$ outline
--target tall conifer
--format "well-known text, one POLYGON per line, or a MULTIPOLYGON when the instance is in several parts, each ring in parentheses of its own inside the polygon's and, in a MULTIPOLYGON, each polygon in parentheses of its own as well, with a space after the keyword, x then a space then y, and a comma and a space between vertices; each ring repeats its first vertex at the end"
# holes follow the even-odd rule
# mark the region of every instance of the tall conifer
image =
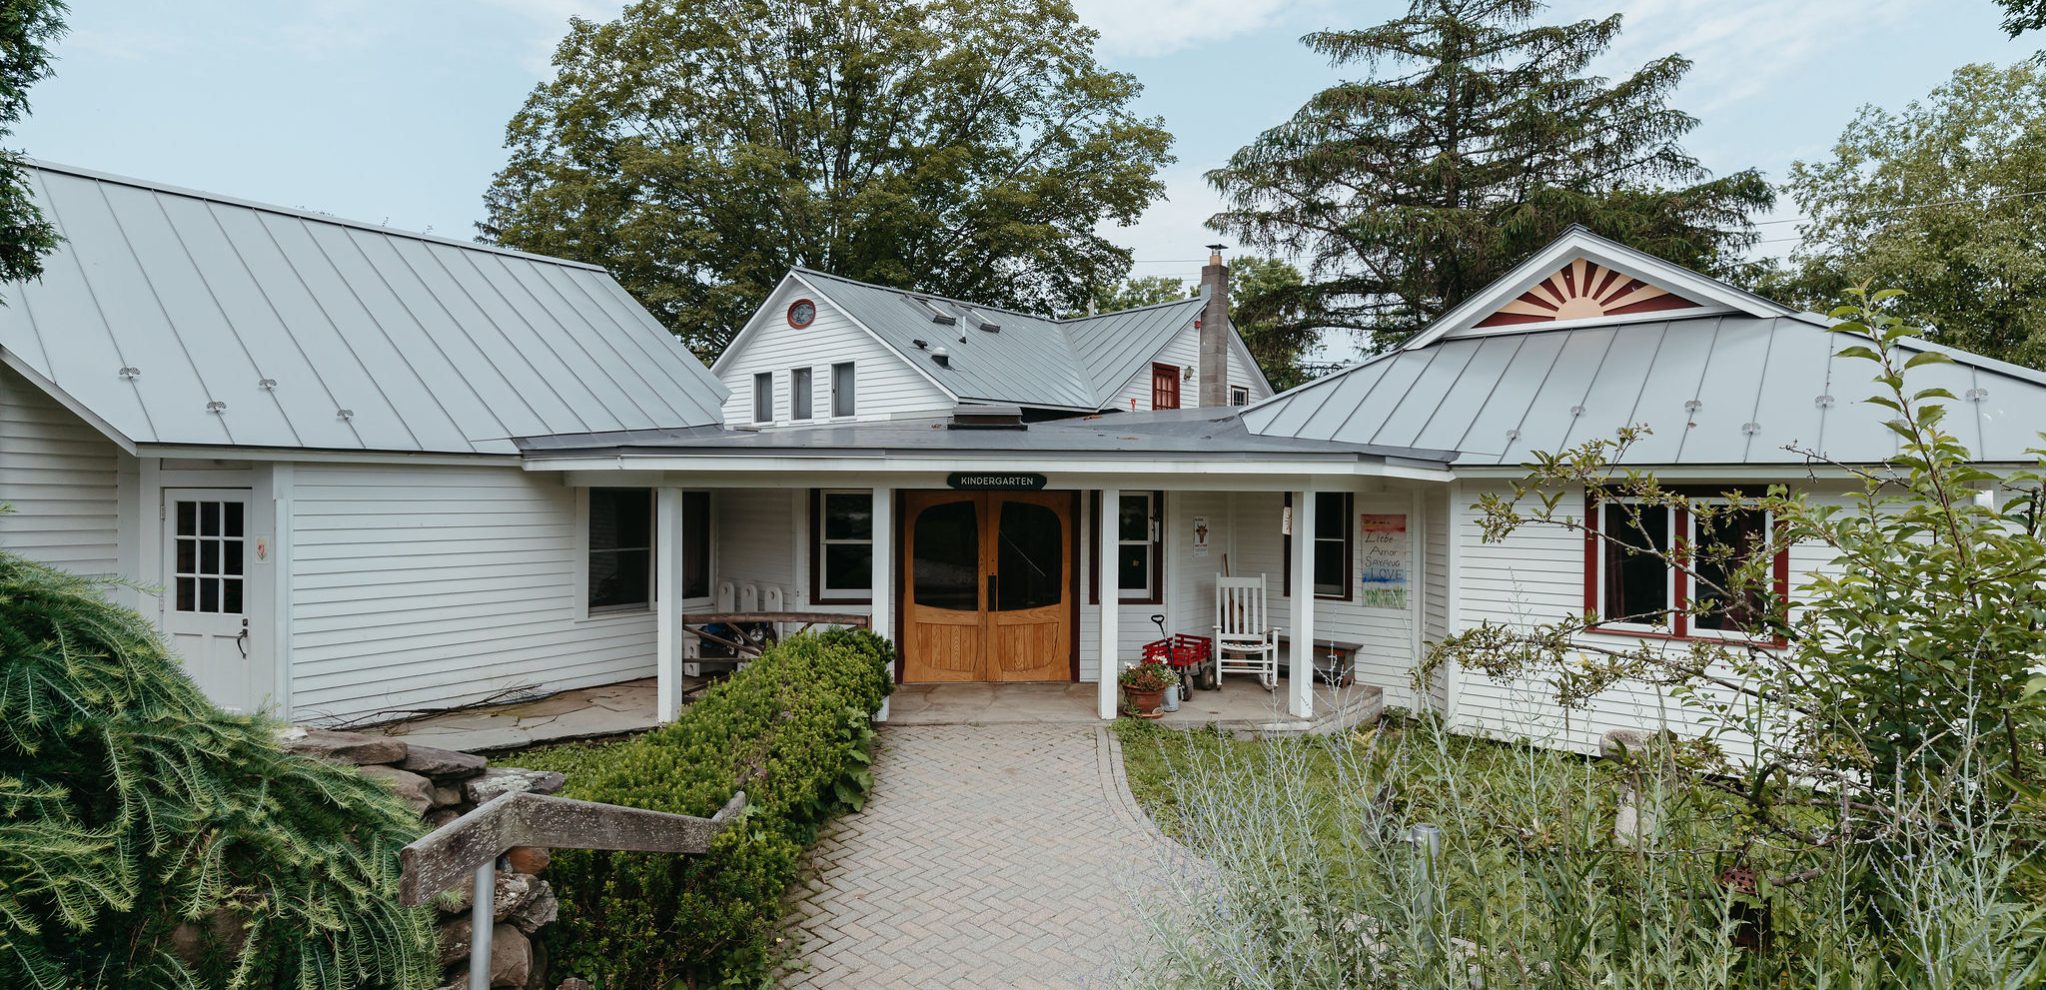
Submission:
POLYGON ((1557 26, 1533 22, 1542 5, 1531 0, 1414 0, 1407 15, 1374 27, 1309 34, 1303 44, 1337 66, 1361 66, 1370 75, 1327 88, 1207 176, 1228 207, 1209 224, 1259 249, 1296 256, 1308 264, 1307 278, 1282 299, 1311 324, 1373 333, 1380 345, 1404 337, 1575 223, 1684 265, 1724 271, 1755 238, 1749 215, 1773 202, 1769 184, 1752 168, 1715 179, 1677 143, 1698 121, 1667 103, 1690 63, 1679 55, 1665 56, 1616 81, 1585 74, 1588 65, 1610 47, 1622 28, 1619 15, 1557 26))

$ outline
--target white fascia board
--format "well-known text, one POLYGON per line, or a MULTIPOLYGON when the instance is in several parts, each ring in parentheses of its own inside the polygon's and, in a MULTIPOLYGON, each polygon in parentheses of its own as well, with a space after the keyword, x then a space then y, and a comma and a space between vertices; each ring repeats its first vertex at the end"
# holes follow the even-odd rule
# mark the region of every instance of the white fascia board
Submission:
POLYGON ((1079 457, 1018 458, 1013 451, 965 457, 954 451, 936 457, 877 453, 870 455, 826 455, 798 458, 773 455, 724 455, 708 454, 545 458, 525 462, 527 471, 568 473, 572 475, 600 473, 615 480, 619 473, 654 475, 672 472, 690 477, 692 485, 708 484, 697 479, 715 475, 740 479, 757 486, 817 487, 821 476, 844 474, 896 478, 898 488, 914 478, 938 478, 959 471, 998 471, 1039 473, 1067 478, 1140 480, 1152 486, 1185 478, 1187 484, 1165 486, 1203 490, 1215 487, 1209 479, 1230 478, 1232 488, 1286 490, 1278 479, 1371 477, 1446 484, 1452 476, 1448 469, 1413 463, 1384 463, 1357 460, 1345 456, 1326 458, 1213 460, 1190 455, 1180 458, 1134 461, 1079 457))
MULTIPOLYGON (((1475 295, 1456 306, 1402 346, 1406 351, 1422 348, 1450 334, 1466 330, 1508 302, 1533 288, 1569 261, 1580 257, 1605 267, 1663 287, 1708 306, 1715 305, 1761 317, 1791 316, 1795 311, 1728 284, 1575 227, 1475 295)), ((1673 310, 1660 313, 1665 320, 1690 311, 1673 310)), ((1554 328, 1561 324, 1533 324, 1536 329, 1554 328)))
POLYGON ((788 277, 809 288, 811 292, 828 301, 853 324, 888 351, 896 354, 899 360, 956 402, 962 399, 961 395, 934 376, 908 355, 901 351, 885 338, 872 330, 849 309, 835 302, 812 282, 802 277, 801 272, 792 270, 788 277))
POLYGON ((473 453, 332 450, 280 447, 245 447, 144 444, 131 451, 141 456, 162 458, 262 462, 339 463, 427 465, 437 466, 516 465, 523 459, 516 453, 473 453))
POLYGON ((0 363, 13 370, 71 413, 82 420, 130 455, 137 454, 139 445, 43 375, 10 349, 0 346, 0 363))
MULTIPOLYGON (((1843 480, 1861 477, 1852 468, 1829 464, 1790 464, 1646 465, 1622 463, 1610 468, 1615 477, 1634 471, 1665 481, 1708 481, 1777 483, 1795 485, 1816 480, 1843 480)), ((1517 479, 1526 477, 1531 469, 1525 465, 1487 465, 1454 468, 1450 473, 1457 479, 1517 479)), ((1977 464, 1989 469, 1992 464, 1977 464)))

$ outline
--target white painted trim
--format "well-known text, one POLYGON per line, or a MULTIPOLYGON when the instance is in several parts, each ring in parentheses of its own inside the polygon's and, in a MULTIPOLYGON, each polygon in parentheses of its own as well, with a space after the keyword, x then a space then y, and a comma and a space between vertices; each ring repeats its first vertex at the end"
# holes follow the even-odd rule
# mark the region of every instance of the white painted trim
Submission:
POLYGON ((133 455, 138 453, 138 445, 34 368, 8 348, 0 345, 0 363, 19 374, 31 384, 121 448, 126 453, 133 455))
MULTIPOLYGON (((872 489, 873 498, 872 583, 870 598, 870 630, 885 640, 894 642, 895 587, 894 566, 894 489, 886 487, 876 487, 872 489)), ((886 699, 875 721, 885 721, 887 717, 886 699)))
POLYGON ((149 597, 155 598, 154 607, 137 608, 150 619, 160 633, 165 630, 164 591, 162 584, 162 533, 165 513, 162 496, 163 483, 160 458, 142 456, 139 460, 139 528, 137 534, 139 555, 136 579, 144 589, 141 605, 147 606, 149 597))
POLYGON ((821 482, 820 476, 835 474, 872 477, 927 476, 899 481, 894 487, 942 486, 947 473, 994 469, 1061 475, 1050 487, 1099 487, 1075 481, 1114 481, 1132 488, 1173 488, 1172 475, 1188 476, 1194 482, 1179 487, 1212 491, 1213 484, 1200 484, 1199 479, 1226 475, 1248 490, 1297 491, 1301 479, 1389 478, 1409 481, 1446 483, 1455 475, 1448 469, 1362 461, 1347 453, 1322 459, 1279 460, 1179 458, 1141 461, 1068 457, 1037 459, 1017 452, 940 452, 931 454, 877 450, 872 455, 797 457, 780 454, 671 454, 550 458, 525 462, 525 471, 570 472, 569 485, 595 484, 594 477, 622 472, 687 474, 693 487, 729 484, 744 487, 818 487, 830 485, 861 487, 855 480, 821 482))
POLYGON ((682 696, 683 608, 681 595, 673 592, 679 588, 682 574, 684 501, 682 488, 663 487, 656 490, 656 581, 659 588, 670 589, 670 593, 656 596, 656 639, 657 721, 664 724, 675 721, 679 714, 682 696))
MULTIPOLYGON (((1449 484, 1447 513, 1444 524, 1447 528, 1445 593, 1447 597, 1446 634, 1453 637, 1464 629, 1461 593, 1461 516, 1464 493, 1461 481, 1453 481, 1449 484)), ((1443 673, 1447 679, 1443 717, 1445 725, 1453 725, 1456 719, 1462 686, 1463 672, 1460 664, 1452 662, 1445 667, 1443 673)))
POLYGON ((286 460, 303 463, 390 464, 444 466, 516 465, 525 459, 520 453, 435 453, 392 451, 361 451, 271 447, 245 447, 142 444, 136 449, 139 455, 159 458, 264 462, 286 460))
POLYGON ((1733 308, 1719 305, 1707 305, 1695 307, 1608 316, 1587 317, 1574 319, 1500 325, 1488 327, 1473 326, 1444 335, 1448 339, 1470 339, 1500 336, 1522 335, 1557 330, 1657 322, 1670 322, 1745 314, 1733 308))
POLYGON ((292 713, 294 670, 291 662, 293 638, 292 542, 291 537, 295 488, 295 464, 280 461, 272 466, 267 482, 269 502, 269 532, 257 536, 268 539, 267 560, 256 563, 271 566, 269 637, 277 670, 276 693, 277 713, 288 720, 292 713))
MULTIPOLYGON (((1412 563, 1412 573, 1409 577, 1410 654, 1408 674, 1410 679, 1422 660, 1426 646, 1425 637, 1427 588, 1431 579, 1427 564, 1426 528, 1428 523, 1425 490, 1417 487, 1410 492, 1408 513, 1409 559, 1412 563)), ((1431 685, 1423 685, 1416 693, 1416 710, 1432 702, 1431 685)), ((1360 521, 1352 519, 1349 524, 1356 527, 1360 521)))
MULTIPOLYGON (((1448 312, 1403 345, 1402 350, 1416 350, 1471 327, 1561 268, 1566 262, 1580 258, 1663 287, 1701 304, 1722 306, 1758 317, 1792 316, 1798 312, 1754 294, 1597 235, 1582 227, 1572 227, 1550 244, 1448 312)), ((1668 311, 1675 315, 1689 311, 1668 311)))
POLYGON ((1314 593, 1314 574, 1316 510, 1316 490, 1310 487, 1296 491, 1293 496, 1292 522, 1290 538, 1293 546, 1291 587, 1296 591, 1289 599, 1291 611, 1288 646, 1289 690, 1289 710, 1296 717, 1311 718, 1314 675, 1315 608, 1318 600, 1314 593))
MULTIPOLYGON (((1103 720, 1116 718, 1122 658, 1120 652, 1120 595, 1113 593, 1103 593, 1097 606, 1098 664, 1098 714, 1103 720)), ((1102 525, 1098 517, 1095 521, 1096 544, 1094 551, 1094 561, 1112 560, 1117 552, 1116 526, 1102 525)), ((1119 488, 1107 487, 1100 489, 1097 503, 1104 515, 1119 501, 1119 488)), ((1113 580, 1112 576, 1104 575, 1104 582, 1113 580)))

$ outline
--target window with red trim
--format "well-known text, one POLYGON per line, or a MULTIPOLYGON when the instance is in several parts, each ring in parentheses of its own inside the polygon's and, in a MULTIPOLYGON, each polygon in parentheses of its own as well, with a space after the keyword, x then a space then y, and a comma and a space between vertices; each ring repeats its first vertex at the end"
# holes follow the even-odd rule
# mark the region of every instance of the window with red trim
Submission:
POLYGON ((1180 373, 1177 366, 1155 362, 1152 366, 1152 406, 1154 410, 1176 409, 1180 408, 1179 392, 1180 388, 1180 373))
POLYGON ((1588 501, 1584 583, 1585 608, 1597 617, 1594 631, 1654 636, 1755 638, 1768 636, 1766 621, 1771 590, 1779 601, 1788 596, 1788 548, 1774 545, 1774 522, 1766 509, 1717 503, 1706 513, 1618 500, 1588 501), (1758 554, 1770 554, 1767 570, 1770 591, 1749 583, 1740 588, 1739 574, 1758 554), (1688 568, 1671 562, 1689 555, 1688 568))

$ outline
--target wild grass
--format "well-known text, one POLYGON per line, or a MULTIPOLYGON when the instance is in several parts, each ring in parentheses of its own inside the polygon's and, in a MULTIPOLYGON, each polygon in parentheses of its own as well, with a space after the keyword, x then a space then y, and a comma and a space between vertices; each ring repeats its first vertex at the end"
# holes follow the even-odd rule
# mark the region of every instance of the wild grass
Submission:
MULTIPOLYGON (((1651 751, 1626 764, 1451 735, 1425 720, 1396 720, 1343 738, 1252 742, 1131 725, 1121 729, 1131 790, 1162 827, 1194 852, 1147 883, 1141 904, 1156 952, 1126 980, 1138 987, 1328 987, 1475 988, 2020 987, 2043 979, 2041 910, 2013 892, 2013 873, 2025 854, 1996 821, 1950 822, 1939 828, 1905 828, 1900 841, 1880 847, 1826 847, 1772 840, 1741 817, 1736 798, 1658 763, 1651 751), (1431 857, 1408 837, 1421 824, 1439 829, 1439 851, 1431 857), (1614 828, 1623 804, 1637 808, 1643 827, 1620 836, 1614 828)), ((1822 813, 1805 809, 1786 825, 1824 830, 1822 813)))

